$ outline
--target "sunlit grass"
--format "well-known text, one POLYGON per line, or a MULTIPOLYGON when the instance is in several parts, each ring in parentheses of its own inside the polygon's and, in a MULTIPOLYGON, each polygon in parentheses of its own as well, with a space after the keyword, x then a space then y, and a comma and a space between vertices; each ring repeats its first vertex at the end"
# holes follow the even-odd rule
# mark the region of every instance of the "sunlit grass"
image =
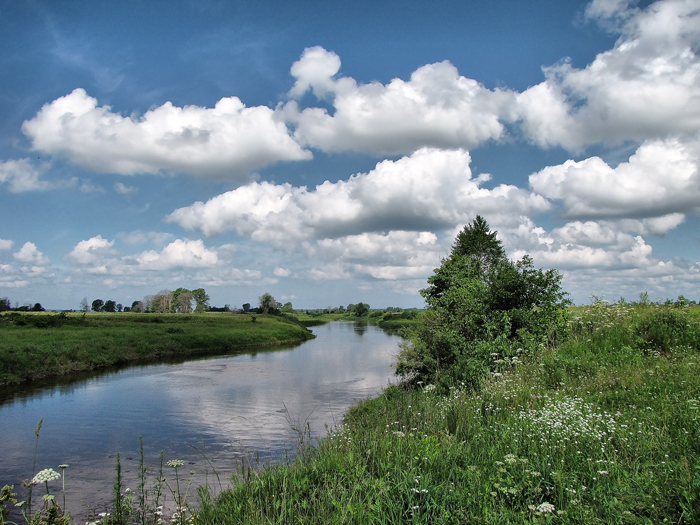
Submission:
POLYGON ((390 386, 379 398, 359 403, 316 449, 308 449, 290 464, 269 467, 239 479, 234 490, 224 492, 214 501, 204 492, 196 523, 697 523, 700 519, 700 366, 698 317, 695 311, 656 306, 633 307, 598 303, 572 313, 568 338, 556 348, 547 348, 525 362, 506 363, 475 393, 456 385, 445 397, 426 384, 419 391, 390 386))
POLYGON ((87 370, 154 357, 185 355, 201 352, 219 351, 224 352, 247 346, 299 342, 314 337, 309 331, 294 321, 281 317, 257 315, 254 323, 250 315, 182 314, 77 314, 42 316, 12 313, 0 315, 0 385, 20 382, 26 380, 83 370, 87 370))

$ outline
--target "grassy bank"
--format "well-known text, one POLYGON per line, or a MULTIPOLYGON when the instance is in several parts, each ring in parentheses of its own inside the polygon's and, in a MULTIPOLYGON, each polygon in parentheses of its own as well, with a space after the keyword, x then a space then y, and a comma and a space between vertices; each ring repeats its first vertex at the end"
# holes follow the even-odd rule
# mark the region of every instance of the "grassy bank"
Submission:
POLYGON ((278 316, 218 314, 81 314, 25 314, 11 313, 0 316, 0 385, 65 374, 76 371, 89 370, 155 357, 184 355, 202 352, 220 351, 224 352, 248 346, 277 344, 287 342, 299 342, 312 338, 313 334, 295 321, 278 316))
POLYGON ((571 311, 568 329, 555 346, 524 349, 521 356, 508 359, 493 354, 492 373, 476 392, 456 385, 445 393, 425 383, 415 390, 391 386, 378 398, 360 403, 318 448, 303 448, 294 462, 247 473, 234 490, 221 493, 214 500, 205 492, 195 523, 431 523, 700 523, 700 327, 697 309, 652 306, 596 305, 571 311))

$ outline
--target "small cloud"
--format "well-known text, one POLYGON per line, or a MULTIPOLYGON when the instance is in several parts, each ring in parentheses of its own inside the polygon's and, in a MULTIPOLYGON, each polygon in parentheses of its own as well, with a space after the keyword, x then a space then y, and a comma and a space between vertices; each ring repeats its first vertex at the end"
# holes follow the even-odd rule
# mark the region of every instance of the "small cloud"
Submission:
POLYGON ((290 270, 279 267, 272 271, 274 275, 278 277, 289 277, 292 273, 290 270))
POLYGON ((156 245, 163 245, 173 237, 172 234, 164 232, 146 231, 137 230, 132 232, 122 232, 117 234, 117 237, 123 242, 130 245, 137 245, 149 243, 156 245))
POLYGON ((100 186, 92 184, 90 181, 85 180, 80 184, 79 189, 82 193, 104 193, 105 189, 100 186))
POLYGON ((118 193, 122 195, 127 195, 138 192, 139 189, 136 187, 127 186, 120 182, 118 182, 114 184, 114 190, 118 193))
POLYGON ((23 245, 21 249, 12 256, 18 261, 27 264, 31 264, 35 266, 44 266, 50 264, 50 261, 39 251, 34 243, 28 242, 23 245))
POLYGON ((9 240, 0 239, 0 251, 6 250, 10 250, 13 247, 14 243, 13 241, 9 240))

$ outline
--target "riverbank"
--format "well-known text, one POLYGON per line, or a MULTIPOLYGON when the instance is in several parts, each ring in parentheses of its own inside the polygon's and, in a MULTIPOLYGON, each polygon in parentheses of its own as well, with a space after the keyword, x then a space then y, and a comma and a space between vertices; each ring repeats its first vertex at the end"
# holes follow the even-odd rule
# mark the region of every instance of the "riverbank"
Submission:
POLYGON ((194 523, 555 523, 697 523, 700 519, 700 332, 698 310, 654 305, 633 307, 600 303, 571 311, 565 336, 555 345, 524 350, 521 356, 509 360, 494 354, 494 371, 477 392, 456 386, 444 394, 425 384, 416 389, 389 387, 376 399, 365 401, 350 410, 342 425, 316 448, 302 447, 294 462, 247 473, 235 488, 212 498, 205 493, 194 523))
POLYGON ((303 342, 314 337, 312 332, 294 320, 279 316, 222 314, 132 314, 128 313, 110 314, 25 314, 12 313, 0 315, 0 386, 81 371, 98 369, 115 365, 168 356, 181 356, 214 351, 226 352, 253 346, 303 342))

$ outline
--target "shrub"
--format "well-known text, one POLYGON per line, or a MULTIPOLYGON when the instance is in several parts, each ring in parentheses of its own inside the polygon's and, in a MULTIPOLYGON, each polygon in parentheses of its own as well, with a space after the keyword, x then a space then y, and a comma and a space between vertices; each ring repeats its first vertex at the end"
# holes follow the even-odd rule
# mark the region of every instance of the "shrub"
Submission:
POLYGON ((564 308, 568 303, 560 286, 561 277, 556 270, 535 269, 532 260, 528 255, 515 262, 508 259, 500 242, 482 218, 478 217, 460 232, 450 255, 428 281, 428 287, 420 291, 428 307, 425 314, 403 344, 396 367, 396 373, 411 381, 423 381, 448 387, 458 381, 476 387, 482 377, 492 369, 496 361, 519 359, 523 353, 531 352, 565 327, 564 308))

